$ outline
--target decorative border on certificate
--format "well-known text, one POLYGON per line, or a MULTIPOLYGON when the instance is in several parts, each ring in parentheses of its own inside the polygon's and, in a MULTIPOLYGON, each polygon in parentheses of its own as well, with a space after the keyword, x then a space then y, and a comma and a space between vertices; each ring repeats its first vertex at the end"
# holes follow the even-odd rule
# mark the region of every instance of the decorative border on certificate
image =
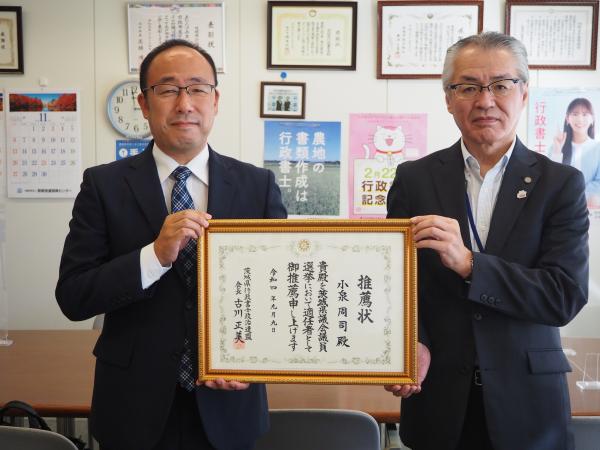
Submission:
POLYGON ((19 6, 0 6, 0 73, 24 73, 23 52, 22 23, 22 8, 19 6))
POLYGON ((198 242, 198 335, 199 379, 205 381, 219 378, 250 382, 342 384, 414 384, 417 379, 416 354, 417 333, 416 322, 416 252, 409 221, 405 219, 371 220, 291 220, 212 220, 198 242))
POLYGON ((261 82, 261 94, 260 117, 267 118, 305 119, 305 95, 306 83, 276 82, 261 82))
POLYGON ((214 60, 217 72, 225 73, 225 41, 224 2, 217 2, 203 3, 196 3, 131 3, 127 5, 128 19, 129 74, 138 73, 140 65, 144 58, 153 48, 170 39, 184 39, 198 45, 207 51, 214 60))
POLYGON ((579 69, 596 70, 597 39, 598 35, 598 0, 588 1, 569 0, 555 1, 507 0, 506 7, 506 33, 519 39, 525 46, 528 53, 529 67, 533 69, 579 69))
POLYGON ((301 1, 268 1, 267 48, 267 69, 329 69, 356 70, 357 8, 357 2, 301 1))
POLYGON ((459 40, 482 31, 483 21, 483 1, 453 0, 430 1, 426 0, 402 0, 398 1, 378 1, 377 7, 378 13, 377 79, 426 78, 440 78, 447 48, 459 40))

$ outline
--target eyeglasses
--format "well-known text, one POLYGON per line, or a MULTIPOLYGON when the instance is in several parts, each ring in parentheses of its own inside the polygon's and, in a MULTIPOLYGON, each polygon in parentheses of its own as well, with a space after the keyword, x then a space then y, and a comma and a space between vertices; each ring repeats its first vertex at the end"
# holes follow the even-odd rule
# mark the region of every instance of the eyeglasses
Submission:
POLYGON ((465 83, 454 84, 447 87, 452 90, 453 90, 457 98, 466 100, 470 100, 475 98, 486 89, 495 97, 506 97, 513 91, 515 87, 521 80, 509 78, 510 79, 503 79, 495 81, 485 86, 477 84, 465 83))
POLYGON ((157 97, 167 99, 173 99, 178 97, 181 90, 185 90, 190 97, 195 98, 201 98, 210 95, 215 88, 215 86, 207 83, 198 83, 185 86, 180 86, 169 84, 157 84, 141 90, 145 92, 151 89, 157 97))

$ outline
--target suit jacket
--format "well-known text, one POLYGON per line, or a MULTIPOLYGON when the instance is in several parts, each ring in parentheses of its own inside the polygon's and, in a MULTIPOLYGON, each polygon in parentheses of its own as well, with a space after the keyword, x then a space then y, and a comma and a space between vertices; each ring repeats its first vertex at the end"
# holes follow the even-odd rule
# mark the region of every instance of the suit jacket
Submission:
MULTIPOLYGON (((476 361, 482 372, 484 405, 490 437, 495 450, 563 450, 573 448, 572 438, 569 432, 570 406, 565 372, 571 370, 562 350, 558 327, 568 323, 587 302, 588 264, 588 219, 582 174, 571 167, 556 163, 527 149, 518 139, 506 169, 494 211, 484 253, 474 253, 474 264, 470 284, 442 265, 439 255, 432 250, 423 249, 418 251, 419 339, 431 350, 431 366, 420 393, 402 401, 401 413, 401 437, 405 444, 417 450, 428 449, 436 450, 455 449, 461 432, 476 361), (517 196, 518 191, 525 191, 526 197, 517 196)), ((399 165, 388 198, 388 217, 406 217, 433 214, 454 218, 459 222, 464 245, 471 247, 465 200, 464 164, 459 141, 451 147, 420 159, 399 165)))
MULTIPOLYGON (((101 444, 112 449, 149 449, 157 442, 165 425, 174 394, 186 330, 196 330, 196 298, 187 291, 178 263, 147 290, 141 288, 140 249, 155 240, 168 213, 151 149, 152 142, 141 155, 88 169, 84 173, 80 192, 74 203, 73 214, 61 261, 56 297, 64 314, 72 320, 83 320, 106 312, 103 330, 95 347, 96 367, 91 419, 93 433, 101 444)), ((215 218, 286 218, 286 212, 272 172, 221 155, 210 149, 208 211, 215 218)), ((196 389, 200 415, 207 435, 213 446, 220 449, 235 448, 253 441, 268 429, 268 408, 264 385, 254 384, 244 391, 224 392, 201 387, 196 389)))

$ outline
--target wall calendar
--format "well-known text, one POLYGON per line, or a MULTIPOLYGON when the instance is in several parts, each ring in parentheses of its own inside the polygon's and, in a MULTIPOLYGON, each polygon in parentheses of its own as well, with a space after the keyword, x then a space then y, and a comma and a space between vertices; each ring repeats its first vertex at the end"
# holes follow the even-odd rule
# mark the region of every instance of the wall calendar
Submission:
POLYGON ((7 92, 5 106, 7 137, 6 155, 7 165, 7 192, 10 198, 72 198, 77 194, 81 177, 81 133, 79 95, 74 89, 60 92, 34 92, 30 91, 18 92, 7 92))

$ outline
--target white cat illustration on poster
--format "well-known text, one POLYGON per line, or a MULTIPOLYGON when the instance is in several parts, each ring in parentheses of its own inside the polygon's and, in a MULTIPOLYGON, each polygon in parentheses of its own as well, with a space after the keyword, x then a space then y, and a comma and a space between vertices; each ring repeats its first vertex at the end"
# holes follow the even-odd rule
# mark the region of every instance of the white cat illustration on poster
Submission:
POLYGON ((350 120, 349 189, 349 218, 372 217, 386 217, 386 202, 387 194, 392 183, 397 165, 407 160, 416 159, 426 154, 426 114, 352 114, 350 120))

